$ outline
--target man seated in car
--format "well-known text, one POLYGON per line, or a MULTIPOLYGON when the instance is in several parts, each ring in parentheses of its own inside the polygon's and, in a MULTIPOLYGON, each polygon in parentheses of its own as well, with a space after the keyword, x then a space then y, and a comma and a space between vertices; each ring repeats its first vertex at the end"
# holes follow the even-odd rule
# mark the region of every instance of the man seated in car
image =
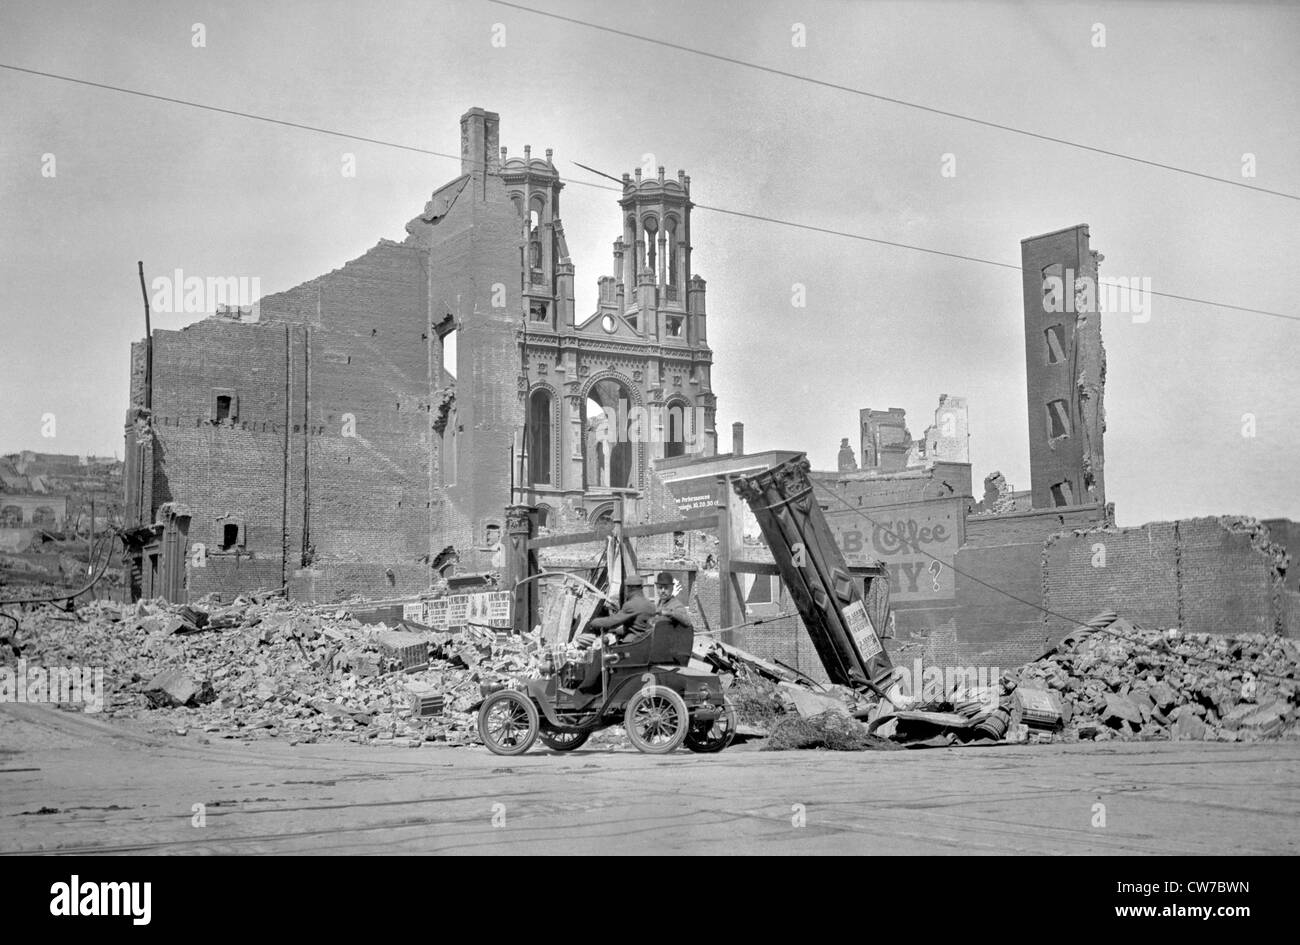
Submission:
MULTIPOLYGON (((636 589, 642 582, 640 576, 627 579, 628 592, 626 601, 618 611, 609 616, 590 620, 587 626, 595 631, 610 631, 620 642, 629 637, 638 638, 653 628, 657 612, 656 604, 640 589, 636 589)), ((645 581, 645 590, 653 587, 647 577, 645 581)))
POLYGON ((666 618, 684 627, 693 629, 693 620, 687 606, 676 598, 674 592, 676 582, 669 572, 664 571, 659 573, 655 581, 656 598, 655 609, 656 616, 666 618))
MULTIPOLYGON (((637 641, 653 630, 657 621, 664 619, 687 628, 693 628, 693 622, 688 609, 674 597, 674 579, 669 572, 660 572, 653 582, 649 577, 645 579, 643 593, 633 591, 634 579, 628 580, 628 595, 623 607, 611 616, 590 620, 588 627, 598 631, 608 631, 613 638, 606 643, 624 643, 637 641)), ((600 688, 601 680, 601 665, 599 659, 593 659, 587 666, 585 677, 578 687, 580 692, 593 692, 600 688)), ((591 645, 599 645, 592 638, 591 645)))

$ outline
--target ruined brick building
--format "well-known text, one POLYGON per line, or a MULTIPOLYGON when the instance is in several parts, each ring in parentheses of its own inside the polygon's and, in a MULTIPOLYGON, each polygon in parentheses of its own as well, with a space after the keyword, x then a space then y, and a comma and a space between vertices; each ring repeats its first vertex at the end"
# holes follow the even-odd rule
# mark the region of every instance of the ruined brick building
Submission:
MULTIPOLYGON (((533 505, 546 529, 586 531, 622 497, 627 522, 706 514, 731 493, 718 478, 765 468, 795 451, 746 452, 738 423, 729 454, 718 454, 704 281, 692 272, 690 178, 623 176, 611 274, 599 277, 596 310, 580 319, 560 210, 562 184, 551 158, 511 157, 500 147, 497 115, 473 108, 461 118, 462 174, 433 193, 400 242, 385 240, 336 271, 260 300, 256 313, 219 314, 178 331, 160 331, 133 347, 124 488, 136 593, 177 599, 286 587, 296 598, 415 597, 439 575, 499 568, 507 506, 533 505)), ((1098 256, 1083 224, 1021 241, 1031 490, 1018 494, 994 473, 977 502, 972 485, 966 401, 944 395, 925 434, 914 440, 901 409, 861 411, 859 460, 846 437, 834 471, 814 473, 832 529, 846 558, 885 565, 892 589, 892 651, 903 660, 1011 665, 1039 653, 1080 621, 1111 608, 1142 624, 1214 631, 1300 632, 1300 569, 1289 567, 1286 548, 1300 544, 1298 524, 1223 516, 1117 529, 1105 494, 1103 457, 1105 360, 1096 287, 1098 256)), ((773 619, 737 633, 737 644, 819 675, 804 632, 778 579, 759 573, 730 588, 689 529, 661 557, 678 569, 712 622, 733 590, 743 617, 773 619)))
POLYGON ((662 497, 652 474, 655 459, 681 454, 707 455, 716 449, 703 279, 691 273, 690 178, 624 176, 613 275, 600 278, 598 310, 580 318, 574 306, 575 265, 568 255, 560 212, 561 181, 551 158, 507 158, 496 114, 475 107, 461 118, 461 174, 434 192, 400 242, 385 240, 337 270, 260 300, 253 313, 221 314, 133 345, 124 483, 136 593, 175 599, 280 587, 308 600, 420 593, 440 571, 489 569, 498 566, 506 505, 536 504, 547 525, 561 528, 602 516, 616 493, 626 495, 629 519, 649 516, 662 497))
POLYGON ((1078 225, 1021 241, 1024 302, 1030 457, 1033 508, 1042 508, 1105 503, 1103 434, 1105 429, 1104 388, 1106 365, 1097 288, 1100 255, 1089 248, 1088 226, 1078 225))
MULTIPOLYGON (((933 425, 914 441, 901 408, 859 411, 861 467, 847 438, 840 441, 836 470, 811 474, 823 490, 823 508, 843 553, 883 562, 891 579, 894 657, 942 665, 977 663, 1010 666, 1032 658, 1101 610, 1115 609, 1139 624, 1214 632, 1300 633, 1300 569, 1290 563, 1287 549, 1300 548, 1300 525, 1281 518, 1262 522, 1236 515, 1151 523, 1135 528, 1117 528, 1104 484, 1105 372, 1098 270, 1102 257, 1090 248, 1088 227, 1082 224, 1022 240, 1024 353, 1032 489, 1017 493, 998 472, 986 477, 979 502, 972 489, 965 399, 942 395, 933 425)), ((745 631, 740 645, 817 675, 822 671, 801 631, 776 623, 745 631)), ((778 612, 789 609, 783 590, 763 590, 778 612)))

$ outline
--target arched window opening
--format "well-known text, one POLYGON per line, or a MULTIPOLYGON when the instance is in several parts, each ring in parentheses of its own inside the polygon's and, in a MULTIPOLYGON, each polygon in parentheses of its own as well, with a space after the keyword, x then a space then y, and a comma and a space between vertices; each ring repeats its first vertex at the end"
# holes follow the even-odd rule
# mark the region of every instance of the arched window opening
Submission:
MULTIPOLYGON (((597 383, 592 388, 582 406, 584 488, 636 488, 632 437, 638 433, 630 421, 632 408, 630 395, 621 382, 608 378, 597 383)), ((639 435, 645 436, 649 431, 639 431, 639 435)))
POLYGON ((553 399, 551 393, 543 388, 533 392, 530 398, 527 449, 528 459, 529 483, 536 485, 542 484, 549 485, 552 481, 552 411, 553 399))
POLYGON ((685 412, 684 405, 680 402, 674 402, 668 406, 666 413, 664 451, 664 457, 669 458, 684 455, 685 451, 685 412))
POLYGON ((667 235, 667 257, 666 261, 668 286, 674 290, 669 299, 676 299, 676 290, 678 286, 679 276, 678 269, 677 222, 676 217, 668 217, 665 221, 665 228, 667 235))
POLYGON ((645 247, 645 267, 652 271, 656 271, 656 235, 658 231, 658 222, 654 216, 647 216, 644 220, 643 227, 645 247))

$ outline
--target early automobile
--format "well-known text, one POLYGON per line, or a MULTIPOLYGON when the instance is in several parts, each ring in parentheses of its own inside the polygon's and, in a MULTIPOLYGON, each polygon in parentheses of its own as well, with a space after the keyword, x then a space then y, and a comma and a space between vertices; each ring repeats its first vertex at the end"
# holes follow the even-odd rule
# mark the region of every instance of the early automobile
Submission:
POLYGON ((693 752, 718 752, 731 743, 736 731, 736 713, 724 694, 722 677, 711 670, 690 665, 694 637, 691 629, 660 618, 649 632, 617 644, 607 635, 603 646, 586 650, 583 656, 557 666, 544 662, 540 677, 517 679, 504 687, 486 685, 478 716, 478 733, 489 750, 500 755, 524 754, 538 738, 553 751, 571 751, 583 745, 593 731, 621 723, 631 744, 642 753, 668 753, 683 745, 693 752), (595 675, 587 671, 591 661, 599 661, 599 687, 581 684, 595 675))

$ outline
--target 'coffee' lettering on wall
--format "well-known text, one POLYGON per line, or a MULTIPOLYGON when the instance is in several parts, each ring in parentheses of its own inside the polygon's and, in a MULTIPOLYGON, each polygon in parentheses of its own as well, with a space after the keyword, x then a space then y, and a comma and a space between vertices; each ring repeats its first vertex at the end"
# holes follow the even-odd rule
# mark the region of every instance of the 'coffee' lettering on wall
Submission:
POLYGON ((832 506, 826 511, 827 521, 848 563, 869 563, 876 560, 883 561, 889 570, 892 600, 896 602, 918 602, 952 599, 955 593, 955 581, 951 565, 961 539, 961 498, 864 509, 862 513, 832 506))

